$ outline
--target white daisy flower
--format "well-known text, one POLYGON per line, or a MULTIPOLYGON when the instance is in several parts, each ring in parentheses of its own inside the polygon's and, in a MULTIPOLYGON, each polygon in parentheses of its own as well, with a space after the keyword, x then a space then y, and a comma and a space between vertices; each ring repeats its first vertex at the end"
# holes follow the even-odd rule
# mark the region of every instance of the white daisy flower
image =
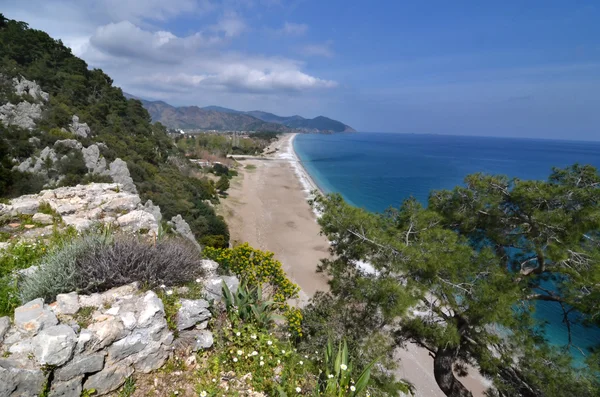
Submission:
POLYGON ((260 361, 259 365, 260 363, 260 366, 262 366, 264 365, 264 361, 260 361))
POLYGON ((342 371, 348 370, 347 369, 347 365, 343 364, 342 363, 340 367, 342 371))
POLYGON ((356 392, 356 390, 355 386, 351 386, 350 389, 350 390, 354 392, 355 390, 356 392))
POLYGON ((238 362, 238 361, 237 357, 234 357, 233 360, 233 362, 238 362))
POLYGON ((237 355, 241 356, 243 353, 243 351, 241 350, 237 350, 237 355))
POLYGON ((267 341, 267 343, 269 346, 272 345, 272 341, 268 340, 270 341, 267 341))
POLYGON ((200 397, 205 397, 207 396, 207 392, 203 390, 203 391, 200 392, 200 397))
POLYGON ((172 296, 173 292, 172 290, 168 290, 167 292, 166 290, 166 294, 170 296, 171 294, 172 296))
POLYGON ((303 365, 303 361, 299 361, 299 365, 303 365))
POLYGON ((254 334, 252 334, 251 337, 253 339, 257 339, 257 336, 254 334))
POLYGON ((300 393, 301 392, 301 388, 300 387, 296 387, 296 389, 295 389, 297 393, 300 393))

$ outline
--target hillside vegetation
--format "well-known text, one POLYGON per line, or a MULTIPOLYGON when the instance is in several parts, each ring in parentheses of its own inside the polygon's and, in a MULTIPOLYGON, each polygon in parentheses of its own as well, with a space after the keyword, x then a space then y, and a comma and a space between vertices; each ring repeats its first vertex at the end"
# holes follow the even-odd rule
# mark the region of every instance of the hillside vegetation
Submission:
MULTIPOLYGON (((187 221, 198 238, 207 245, 226 246, 229 238, 227 226, 206 201, 218 199, 214 184, 207 179, 198 179, 192 176, 192 165, 185 160, 166 133, 166 128, 160 123, 152 124, 150 116, 140 101, 125 98, 121 89, 114 86, 111 78, 98 69, 89 69, 84 61, 74 56, 60 40, 54 40, 42 31, 30 29, 26 23, 7 19, 0 15, 0 103, 16 104, 34 100, 26 95, 18 96, 14 93, 13 78, 35 81, 49 96, 48 102, 42 104, 41 117, 33 128, 25 129, 12 125, 0 124, 0 197, 12 197, 41 190, 49 182, 35 174, 16 171, 12 168, 31 156, 38 155, 43 147, 51 147, 60 139, 76 139, 85 147, 98 142, 102 158, 109 162, 119 157, 126 162, 139 194, 144 200, 150 199, 161 208, 166 220, 180 213, 187 221), (74 114, 90 126, 91 133, 88 137, 75 136, 67 130, 74 114)), ((107 178, 88 173, 79 152, 69 152, 64 164, 46 164, 62 174, 61 185, 72 185, 107 178)))

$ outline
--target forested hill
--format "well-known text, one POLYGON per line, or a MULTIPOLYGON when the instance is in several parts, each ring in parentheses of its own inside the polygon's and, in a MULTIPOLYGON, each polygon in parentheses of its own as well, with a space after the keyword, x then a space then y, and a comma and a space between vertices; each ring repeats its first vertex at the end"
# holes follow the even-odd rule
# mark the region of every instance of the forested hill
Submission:
POLYGON ((126 98, 120 88, 114 86, 111 78, 98 69, 89 69, 86 63, 72 54, 70 49, 44 32, 32 29, 25 23, 7 19, 0 13, 0 133, 0 196, 6 198, 39 191, 43 188, 76 184, 108 179, 108 175, 91 172, 89 158, 83 158, 82 148, 94 152, 97 167, 105 166, 119 158, 125 161, 136 188, 143 200, 150 199, 161 208, 166 220, 180 213, 190 225, 197 237, 206 244, 226 246, 229 238, 227 227, 223 220, 216 216, 208 201, 219 200, 212 181, 192 177, 190 165, 178 151, 160 123, 152 124, 150 116, 140 101, 126 98))
MULTIPOLYGON (((158 121, 170 128, 218 130, 270 131, 285 132, 356 132, 353 128, 341 122, 322 116, 310 120, 297 115, 288 117, 279 116, 271 113, 260 111, 251 111, 245 112, 218 106, 199 107, 195 106, 174 107, 163 101, 149 101, 140 99, 144 106, 149 111, 153 121, 158 121)), ((126 93, 125 95, 135 99, 135 97, 126 93)))

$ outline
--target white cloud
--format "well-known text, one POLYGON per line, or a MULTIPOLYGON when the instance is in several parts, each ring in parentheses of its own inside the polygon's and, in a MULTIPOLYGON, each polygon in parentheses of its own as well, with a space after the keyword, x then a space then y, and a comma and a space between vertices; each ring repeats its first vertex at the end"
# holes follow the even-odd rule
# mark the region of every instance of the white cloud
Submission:
POLYGON ((295 23, 285 22, 282 28, 278 30, 278 32, 285 35, 294 36, 301 36, 305 34, 308 30, 308 25, 304 24, 299 24, 295 23))
POLYGON ((221 41, 219 37, 208 37, 200 32, 181 38, 167 31, 148 32, 127 21, 118 22, 99 27, 90 39, 90 43, 97 49, 112 56, 168 63, 177 63, 182 61, 185 56, 196 51, 201 48, 213 45, 221 41))
POLYGON ((328 41, 320 44, 310 44, 303 47, 301 52, 305 55, 308 56, 322 57, 331 58, 334 56, 334 52, 331 47, 332 47, 333 43, 332 41, 328 41))
POLYGON ((232 12, 227 12, 218 22, 217 24, 211 26, 210 30, 215 32, 224 34, 226 38, 227 37, 234 37, 239 35, 247 29, 245 22, 236 13, 232 12))

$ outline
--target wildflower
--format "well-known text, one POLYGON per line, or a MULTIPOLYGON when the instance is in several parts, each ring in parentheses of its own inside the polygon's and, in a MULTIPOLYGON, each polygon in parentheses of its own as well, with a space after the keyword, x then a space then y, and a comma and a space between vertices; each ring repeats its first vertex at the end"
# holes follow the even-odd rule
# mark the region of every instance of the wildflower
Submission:
POLYGON ((237 357, 234 357, 233 360, 233 362, 237 362, 238 361, 237 357))
POLYGON ((257 336, 254 334, 252 334, 251 337, 253 339, 257 339, 257 336))
POLYGON ((280 360, 277 360, 277 361, 278 366, 281 362, 280 360))
POLYGON ((173 294, 173 291, 172 290, 168 290, 167 292, 166 290, 166 294, 169 296, 173 294))
POLYGON ((307 355, 303 356, 307 359, 310 357, 307 355))
POLYGON ((303 361, 299 361, 299 365, 303 365, 303 361))
POLYGON ((237 355, 241 356, 243 353, 243 351, 241 350, 237 350, 237 355))
POLYGON ((173 393, 174 395, 178 395, 179 393, 176 389, 173 393))
POLYGON ((356 391, 355 385, 354 387, 353 384, 350 388, 350 389, 352 392, 356 391))
POLYGON ((260 361, 259 365, 260 363, 260 366, 262 366, 264 365, 264 361, 260 361))
POLYGON ((212 380, 213 383, 216 383, 216 379, 214 377, 212 380))
POLYGON ((295 389, 297 393, 300 393, 301 392, 301 388, 300 387, 296 387, 296 389, 295 389))
POLYGON ((167 287, 163 284, 161 285, 160 286, 161 289, 165 289, 167 287))
POLYGON ((287 352, 285 350, 281 350, 282 354, 285 354, 287 352))
POLYGON ((202 281, 202 280, 198 278, 194 281, 196 281, 196 283, 201 283, 202 281))
POLYGON ((256 351, 254 351, 250 354, 253 356, 259 355, 258 354, 258 352, 256 351))
POLYGON ((342 363, 340 367, 342 371, 348 370, 347 369, 347 365, 343 364, 342 363))
POLYGON ((268 340, 267 343, 269 346, 272 345, 272 341, 270 340, 268 340))
POLYGON ((200 397, 205 397, 207 396, 207 392, 203 390, 203 391, 200 392, 200 397))
POLYGON ((240 337, 239 336, 242 334, 240 332, 236 332, 236 336, 240 337))
POLYGON ((328 376, 329 380, 330 379, 334 377, 334 375, 330 374, 328 376))

